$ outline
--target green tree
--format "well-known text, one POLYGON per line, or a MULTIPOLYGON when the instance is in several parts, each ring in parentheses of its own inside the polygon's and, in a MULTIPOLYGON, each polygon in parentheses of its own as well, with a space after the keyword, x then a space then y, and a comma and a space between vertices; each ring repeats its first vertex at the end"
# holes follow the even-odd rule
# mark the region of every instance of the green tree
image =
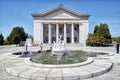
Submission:
POLYGON ((102 44, 103 44, 105 39, 104 38, 104 37, 99 34, 90 34, 86 42, 88 44, 86 45, 95 46, 102 46, 102 44))
POLYGON ((104 44, 108 44, 112 43, 112 39, 111 36, 108 25, 106 23, 104 24, 101 23, 99 26, 97 24, 94 29, 94 33, 89 35, 89 36, 86 42, 88 46, 89 45, 94 45, 92 44, 100 46, 104 44))
POLYGON ((120 43, 120 37, 118 37, 116 41, 118 43, 120 43))
POLYGON ((1 33, 0 35, 0 45, 3 45, 4 39, 3 35, 1 33))
POLYGON ((105 40, 104 39, 104 43, 108 43, 106 44, 112 43, 112 40, 110 32, 107 24, 106 23, 104 24, 101 23, 96 33, 102 35, 103 36, 105 40))
POLYGON ((23 27, 18 26, 13 28, 11 33, 10 34, 7 39, 8 39, 8 41, 12 44, 19 44, 21 40, 22 41, 25 41, 28 35, 29 34, 26 34, 23 28, 23 27))
POLYGON ((3 45, 9 45, 10 44, 8 40, 6 39, 5 38, 3 45))
POLYGON ((94 33, 96 33, 98 31, 99 27, 97 24, 94 29, 94 33))

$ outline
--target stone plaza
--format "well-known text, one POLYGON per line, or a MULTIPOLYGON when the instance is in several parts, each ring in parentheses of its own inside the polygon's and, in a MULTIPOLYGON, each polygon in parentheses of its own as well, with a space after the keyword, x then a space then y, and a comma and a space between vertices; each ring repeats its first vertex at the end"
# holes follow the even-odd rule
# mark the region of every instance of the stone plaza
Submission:
MULTIPOLYGON (((104 56, 99 56, 98 58, 94 58, 94 61, 89 64, 87 64, 84 66, 73 67, 61 68, 52 68, 40 67, 32 65, 31 65, 28 63, 26 61, 27 58, 19 58, 18 56, 12 55, 11 54, 11 53, 16 52, 25 51, 25 47, 7 46, 1 46, 0 49, 0 80, 120 80, 120 54, 116 54, 115 47, 73 47, 75 46, 74 44, 72 48, 72 46, 67 46, 67 49, 74 50, 80 50, 91 51, 100 52, 109 53, 112 55, 104 56)), ((28 47, 28 51, 38 51, 39 49, 39 47, 28 47)), ((49 46, 43 45, 43 50, 48 50, 49 48, 49 46)))

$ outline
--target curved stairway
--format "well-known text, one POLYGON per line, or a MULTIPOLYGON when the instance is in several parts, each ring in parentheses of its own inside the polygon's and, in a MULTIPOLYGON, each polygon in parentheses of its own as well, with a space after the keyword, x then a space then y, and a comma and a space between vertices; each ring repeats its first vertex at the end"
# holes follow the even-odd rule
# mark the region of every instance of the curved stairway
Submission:
POLYGON ((6 72, 17 77, 24 78, 32 80, 76 80, 89 78, 104 74, 105 73, 109 71, 112 67, 112 63, 105 60, 100 60, 102 59, 95 60, 91 63, 84 66, 73 67, 61 68, 46 68, 33 66, 29 65, 24 62, 24 58, 19 58, 16 56, 10 56, 10 54, 7 54, 4 58, 6 57, 8 60, 6 60, 4 65, 5 67, 6 72))

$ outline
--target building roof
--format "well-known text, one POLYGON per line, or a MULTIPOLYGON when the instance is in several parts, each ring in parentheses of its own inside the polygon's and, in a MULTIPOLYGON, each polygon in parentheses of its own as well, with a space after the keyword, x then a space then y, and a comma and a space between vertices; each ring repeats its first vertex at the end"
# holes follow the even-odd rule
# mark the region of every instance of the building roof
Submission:
POLYGON ((59 10, 63 10, 73 14, 80 17, 89 17, 91 15, 87 14, 81 14, 73 11, 67 8, 65 8, 61 3, 58 7, 51 10, 47 12, 43 13, 33 13, 32 16, 35 17, 43 17, 49 14, 59 10))

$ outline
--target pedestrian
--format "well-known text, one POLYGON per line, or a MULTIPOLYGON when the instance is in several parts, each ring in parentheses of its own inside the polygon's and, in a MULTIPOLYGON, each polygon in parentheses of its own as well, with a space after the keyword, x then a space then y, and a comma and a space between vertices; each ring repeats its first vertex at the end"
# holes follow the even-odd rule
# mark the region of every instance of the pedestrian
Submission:
POLYGON ((26 41, 25 43, 25 51, 29 50, 28 49, 28 46, 26 41))
POLYGON ((119 53, 119 43, 117 43, 116 46, 116 53, 119 53))
POLYGON ((28 47, 26 44, 26 52, 28 47))
POLYGON ((43 46, 41 42, 40 47, 42 52, 42 50, 43 46))

